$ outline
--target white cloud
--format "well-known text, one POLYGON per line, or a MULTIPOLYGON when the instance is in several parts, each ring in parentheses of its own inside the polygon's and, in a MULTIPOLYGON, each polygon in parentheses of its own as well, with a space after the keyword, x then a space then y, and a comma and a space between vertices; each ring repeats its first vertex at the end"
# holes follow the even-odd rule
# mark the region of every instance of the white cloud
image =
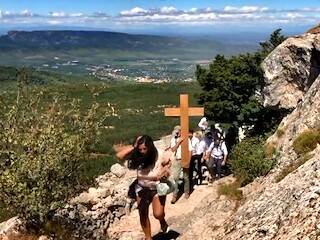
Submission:
POLYGON ((300 18, 304 18, 304 15, 303 15, 299 13, 287 13, 286 15, 285 13, 285 18, 288 18, 292 20, 295 19, 300 18))
POLYGON ((58 20, 49 20, 47 23, 51 25, 57 25, 62 24, 62 22, 58 20))
POLYGON ((161 8, 160 7, 160 12, 163 13, 167 14, 172 13, 176 13, 177 11, 178 10, 174 7, 170 6, 170 7, 165 6, 161 8))
POLYGON ((70 14, 70 17, 82 17, 85 15, 82 13, 74 13, 70 14))
POLYGON ((190 12, 197 12, 198 10, 198 9, 194 7, 190 9, 190 12))
POLYGON ((49 12, 49 14, 48 15, 52 17, 59 17, 57 18, 61 17, 65 17, 68 15, 64 12, 49 12))
POLYGON ((173 6, 164 6, 160 8, 146 9, 137 6, 129 10, 122 11, 116 16, 111 16, 104 12, 94 12, 90 14, 78 12, 66 12, 62 11, 50 12, 47 14, 39 14, 26 10, 19 12, 9 12, 4 10, 0 10, 0 23, 19 24, 23 23, 26 24, 30 23, 37 24, 49 24, 76 25, 110 27, 114 25, 133 26, 142 26, 143 24, 166 25, 170 24, 188 25, 215 24, 219 23, 226 24, 230 23, 245 24, 257 24, 262 26, 267 23, 316 23, 320 22, 320 8, 283 9, 271 9, 261 6, 242 6, 238 7, 232 6, 226 6, 222 9, 204 8, 193 8, 186 10, 178 9, 173 6))
POLYGON ((21 16, 26 17, 32 17, 33 16, 33 12, 32 14, 29 10, 23 10, 20 14, 21 16))
POLYGON ((267 11, 269 9, 266 7, 250 6, 235 7, 231 6, 226 6, 224 9, 225 12, 236 13, 254 13, 267 11))
POLYGON ((148 11, 144 9, 139 7, 135 7, 135 8, 130 9, 132 10, 127 10, 120 12, 121 15, 126 16, 132 16, 144 14, 149 12, 148 11))

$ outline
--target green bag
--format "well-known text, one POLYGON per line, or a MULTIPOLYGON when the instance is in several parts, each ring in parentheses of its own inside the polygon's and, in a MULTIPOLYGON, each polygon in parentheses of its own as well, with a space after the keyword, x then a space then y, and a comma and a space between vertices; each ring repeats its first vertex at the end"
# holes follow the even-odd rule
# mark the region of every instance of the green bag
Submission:
POLYGON ((169 194, 174 191, 175 187, 175 184, 173 179, 168 179, 164 180, 160 180, 162 181, 156 185, 157 192, 159 196, 164 196, 169 194))

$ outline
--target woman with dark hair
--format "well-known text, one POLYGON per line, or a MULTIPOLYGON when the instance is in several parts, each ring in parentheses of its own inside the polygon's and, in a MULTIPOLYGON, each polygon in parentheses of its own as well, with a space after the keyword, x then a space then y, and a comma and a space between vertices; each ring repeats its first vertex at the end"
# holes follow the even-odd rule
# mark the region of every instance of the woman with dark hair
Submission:
POLYGON ((136 198, 137 200, 140 218, 140 222, 146 238, 146 240, 151 240, 151 227, 149 217, 149 206, 152 202, 153 213, 154 217, 159 220, 161 226, 161 230, 165 232, 168 230, 168 225, 165 219, 165 206, 166 196, 158 196, 156 186, 159 182, 161 178, 169 176, 170 163, 170 159, 164 159, 158 160, 158 152, 151 137, 147 135, 142 136, 137 138, 134 145, 123 150, 116 154, 118 158, 122 159, 129 155, 131 169, 132 168, 137 169, 137 183, 135 186, 136 198))

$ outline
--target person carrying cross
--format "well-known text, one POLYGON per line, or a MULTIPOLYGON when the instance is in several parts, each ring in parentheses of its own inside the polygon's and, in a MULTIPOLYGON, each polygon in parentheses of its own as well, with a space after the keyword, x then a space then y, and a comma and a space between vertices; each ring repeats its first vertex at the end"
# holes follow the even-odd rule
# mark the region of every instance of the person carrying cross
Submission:
POLYGON ((181 156, 182 158, 181 149, 181 143, 184 141, 188 141, 188 145, 190 153, 189 156, 191 156, 191 150, 192 148, 191 143, 189 138, 183 139, 181 136, 181 127, 179 126, 175 126, 172 134, 172 138, 170 142, 170 148, 173 153, 174 151, 174 159, 172 163, 172 173, 174 180, 175 184, 175 188, 171 202, 173 204, 177 201, 178 193, 179 192, 178 183, 178 182, 182 171, 183 174, 184 186, 184 195, 186 199, 188 199, 190 195, 190 187, 189 172, 189 168, 182 167, 181 162, 181 156))

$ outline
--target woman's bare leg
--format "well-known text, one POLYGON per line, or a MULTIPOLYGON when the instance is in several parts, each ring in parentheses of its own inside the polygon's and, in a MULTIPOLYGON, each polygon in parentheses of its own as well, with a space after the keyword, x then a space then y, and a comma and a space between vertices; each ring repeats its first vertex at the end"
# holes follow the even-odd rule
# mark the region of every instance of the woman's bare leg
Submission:
POLYGON ((152 204, 153 212, 154 217, 159 220, 161 227, 162 230, 165 231, 167 230, 168 225, 166 221, 165 220, 165 206, 166 196, 161 196, 155 195, 152 200, 152 204))
POLYGON ((137 197, 138 208, 139 210, 140 222, 141 226, 146 238, 144 239, 148 240, 152 240, 151 233, 151 226, 148 214, 149 214, 149 203, 148 205, 145 201, 141 201, 141 198, 139 197, 137 197))

